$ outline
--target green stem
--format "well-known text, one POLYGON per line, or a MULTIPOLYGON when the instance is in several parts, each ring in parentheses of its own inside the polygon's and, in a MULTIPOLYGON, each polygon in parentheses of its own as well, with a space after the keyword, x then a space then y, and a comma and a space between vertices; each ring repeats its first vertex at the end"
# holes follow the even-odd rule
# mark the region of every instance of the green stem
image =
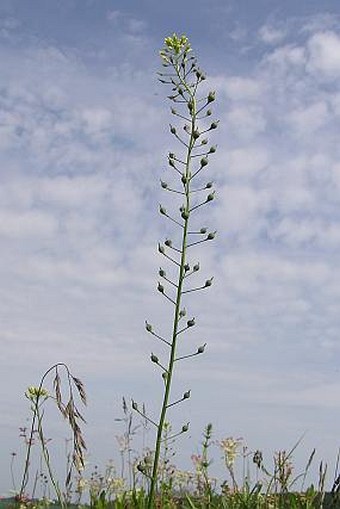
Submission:
POLYGON ((186 157, 185 172, 184 174, 186 178, 185 188, 186 206, 185 210, 187 215, 184 221, 184 225, 182 237, 181 257, 179 271, 173 325, 172 338, 170 355, 168 365, 166 381, 162 405, 157 432, 154 457, 147 508, 152 509, 155 495, 157 480, 158 467, 161 449, 162 435, 168 407, 176 355, 178 326, 179 325, 183 283, 185 272, 186 257, 188 230, 190 214, 190 169, 192 150, 195 143, 195 139, 194 135, 196 122, 196 101, 193 93, 181 78, 178 66, 176 69, 177 74, 190 96, 193 106, 191 112, 191 134, 186 157))

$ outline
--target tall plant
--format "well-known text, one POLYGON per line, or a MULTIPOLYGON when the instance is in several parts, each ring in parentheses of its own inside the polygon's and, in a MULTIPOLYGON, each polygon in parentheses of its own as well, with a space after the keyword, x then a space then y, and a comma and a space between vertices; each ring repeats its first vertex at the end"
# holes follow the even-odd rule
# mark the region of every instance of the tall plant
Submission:
MULTIPOLYGON (((150 477, 148 504, 149 509, 154 505, 162 440, 168 409, 190 398, 191 391, 187 389, 179 399, 171 400, 171 390, 175 369, 178 362, 204 353, 206 344, 199 346, 195 352, 178 356, 178 344, 187 330, 193 328, 196 323, 194 317, 187 319, 183 300, 186 295, 210 287, 213 281, 212 277, 197 286, 191 286, 192 276, 200 271, 200 264, 189 259, 189 252, 199 245, 214 239, 216 232, 208 229, 197 224, 196 215, 201 208, 214 200, 213 182, 202 179, 206 172, 210 155, 216 152, 216 146, 210 146, 207 135, 218 127, 218 121, 209 121, 212 114, 210 105, 216 99, 213 91, 199 95, 199 88, 206 78, 204 74, 198 66, 196 58, 191 53, 191 47, 187 37, 174 35, 165 39, 165 46, 160 52, 164 70, 158 73, 160 82, 171 86, 173 92, 167 98, 174 104, 170 111, 175 118, 176 125, 170 123, 170 132, 179 144, 180 151, 168 154, 169 169, 178 180, 170 183, 161 180, 161 186, 164 191, 180 199, 178 210, 170 212, 161 204, 159 210, 160 214, 170 221, 180 234, 177 241, 168 238, 158 245, 158 251, 171 267, 171 276, 161 267, 159 271, 158 291, 173 307, 173 321, 172 330, 168 337, 164 337, 156 332, 151 324, 146 321, 146 330, 164 345, 167 351, 165 361, 161 360, 152 352, 150 361, 160 368, 164 384, 164 391, 158 421, 156 422, 140 410, 136 402, 132 401, 132 408, 151 422, 156 427, 156 435, 153 462, 151 473, 143 472, 150 477)), ((175 437, 188 431, 190 423, 185 423, 175 437)))

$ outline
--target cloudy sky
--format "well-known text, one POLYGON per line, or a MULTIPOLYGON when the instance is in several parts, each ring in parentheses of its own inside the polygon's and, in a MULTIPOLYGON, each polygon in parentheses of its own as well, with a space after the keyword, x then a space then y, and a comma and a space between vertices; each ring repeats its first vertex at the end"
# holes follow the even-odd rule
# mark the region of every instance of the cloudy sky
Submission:
MULTIPOLYGON (((24 454, 17 428, 28 425, 29 405, 23 394, 28 385, 37 385, 44 370, 57 361, 65 361, 86 386, 89 402, 86 412, 89 469, 118 455, 115 436, 123 430, 113 419, 121 417, 121 396, 145 403, 152 416, 157 415, 162 391, 160 376, 148 359, 151 350, 162 356, 162 349, 144 330, 145 318, 168 335, 172 310, 156 291, 158 266, 163 262, 157 253, 157 244, 173 231, 157 213, 159 202, 171 209, 172 197, 160 190, 159 180, 167 176, 167 152, 178 149, 169 133, 169 91, 155 79, 164 37, 176 31, 187 34, 207 78, 207 89, 216 90, 215 116, 221 121, 210 140, 219 146, 206 172, 216 185, 216 202, 201 212, 202 225, 218 231, 217 240, 196 250, 204 278, 215 275, 213 288, 188 300, 187 309, 196 319, 197 327, 184 338, 183 351, 188 352, 207 341, 206 354, 179 366, 173 397, 191 388, 192 399, 170 413, 174 429, 191 420, 191 432, 180 442, 177 462, 190 469, 190 454, 197 451, 203 426, 212 421, 216 440, 228 436, 243 437, 251 449, 263 449, 268 465, 273 451, 290 448, 305 433, 304 441, 296 453, 296 462, 302 466, 315 446, 318 461, 328 460, 331 478, 340 440, 340 142, 340 7, 337 0, 287 0, 180 0, 170 2, 125 0, 2 0, 0 6, 0 328, 1 352, 0 493, 6 494, 12 487, 9 468, 11 453, 24 454)), ((59 452, 68 433, 52 411, 50 424, 46 407, 47 431, 59 452)), ((212 452, 217 466, 220 454, 216 447, 212 452)), ((19 479, 21 470, 19 460, 15 468, 19 479)))

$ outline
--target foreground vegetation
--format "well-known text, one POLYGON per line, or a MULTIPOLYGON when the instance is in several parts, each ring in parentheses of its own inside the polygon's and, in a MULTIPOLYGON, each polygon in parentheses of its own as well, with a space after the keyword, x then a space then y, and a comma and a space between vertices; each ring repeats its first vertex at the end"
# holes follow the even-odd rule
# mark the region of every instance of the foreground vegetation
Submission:
MULTIPOLYGON (((302 472, 296 472, 293 463, 293 455, 298 443, 289 451, 282 450, 275 453, 270 467, 265 465, 260 450, 251 451, 242 439, 229 437, 218 441, 214 440, 212 427, 209 423, 204 431, 199 453, 191 456, 193 467, 191 471, 184 471, 177 468, 174 462, 174 443, 176 439, 167 440, 171 432, 171 426, 166 423, 164 435, 164 447, 157 475, 159 488, 153 503, 154 508, 180 508, 281 509, 340 508, 340 474, 335 480, 330 493, 325 493, 325 479, 327 468, 320 462, 317 482, 306 487, 306 481, 313 463, 315 450, 310 455, 302 472), (224 478, 219 480, 210 475, 212 461, 210 452, 212 447, 219 450, 219 455, 224 465, 224 478)), ((149 485, 142 470, 152 471, 152 451, 145 448, 139 456, 133 445, 138 433, 146 433, 143 425, 134 425, 133 416, 123 399, 124 414, 121 420, 125 428, 122 434, 117 437, 121 457, 119 469, 112 462, 102 471, 96 465, 90 475, 86 475, 86 469, 66 479, 63 487, 58 485, 59 501, 52 502, 52 495, 56 482, 51 483, 46 469, 42 468, 44 453, 41 449, 35 462, 37 469, 31 472, 30 494, 17 494, 15 498, 7 501, 7 505, 23 508, 37 509, 50 507, 89 507, 99 509, 145 509, 148 505, 149 485)), ((22 435, 27 446, 35 447, 39 442, 27 443, 28 436, 24 430, 22 435)), ((70 464, 70 457, 66 456, 66 465, 70 464)), ((33 435, 33 441, 38 434, 38 429, 33 435)))

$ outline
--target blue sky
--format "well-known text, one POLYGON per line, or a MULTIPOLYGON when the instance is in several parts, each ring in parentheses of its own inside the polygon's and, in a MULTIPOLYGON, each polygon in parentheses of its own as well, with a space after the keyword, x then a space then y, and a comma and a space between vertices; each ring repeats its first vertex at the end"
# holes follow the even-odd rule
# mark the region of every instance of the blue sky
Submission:
MULTIPOLYGON (((160 260, 155 246, 172 231, 157 214, 158 202, 167 203, 158 181, 166 175, 166 153, 176 148, 168 132, 169 115, 168 90, 157 83, 158 56, 164 37, 175 31, 186 33, 217 97, 214 111, 221 125, 211 138, 219 147, 208 169, 216 184, 217 198, 213 206, 202 213, 202 220, 218 230, 217 240, 197 253, 206 276, 216 276, 210 292, 193 297, 191 306, 199 327, 187 336, 188 350, 207 341, 206 354, 180 368, 174 392, 192 388, 192 398, 170 416, 175 428, 190 419, 192 431, 179 444, 178 463, 189 469, 191 453, 196 452, 204 425, 213 422, 216 440, 228 436, 243 437, 251 450, 262 449, 269 464, 273 451, 290 448, 304 432, 306 438, 296 453, 297 464, 302 466, 314 446, 319 460, 327 460, 332 471, 339 443, 338 424, 340 419, 339 318, 340 280, 340 152, 338 140, 340 116, 340 9, 337 1, 239 1, 184 2, 44 1, 2 0, 0 8, 0 270, 1 376, 0 493, 11 490, 9 467, 11 451, 23 456, 17 428, 28 424, 29 406, 23 395, 27 386, 38 383, 40 375, 53 363, 64 360, 84 382, 89 396, 86 433, 89 450, 89 469, 118 456, 115 436, 121 431, 114 419, 121 416, 121 396, 145 402, 151 413, 157 412, 162 387, 149 361, 149 351, 162 352, 143 331, 145 318, 167 331, 170 325, 169 309, 155 290, 160 260)), ((52 416, 49 431, 57 450, 67 433, 52 416)), ((214 450, 216 472, 220 453, 214 450)))

